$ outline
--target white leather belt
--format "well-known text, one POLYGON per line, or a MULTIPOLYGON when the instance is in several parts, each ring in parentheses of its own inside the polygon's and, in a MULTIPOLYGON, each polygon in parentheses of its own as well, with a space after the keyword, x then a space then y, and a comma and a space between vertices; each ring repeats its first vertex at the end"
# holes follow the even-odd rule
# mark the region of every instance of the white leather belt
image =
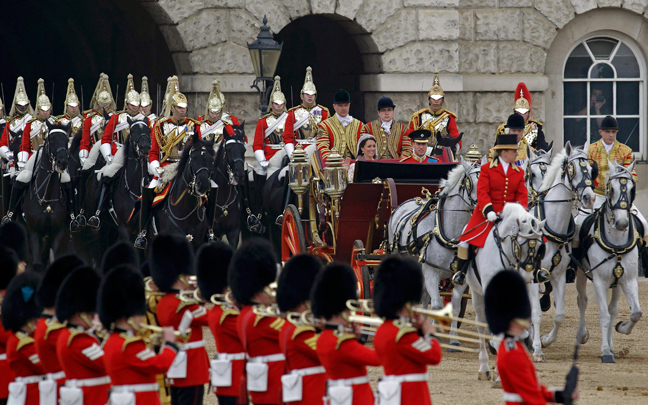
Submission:
POLYGON ((428 373, 419 373, 417 374, 393 375, 385 375, 383 378, 384 381, 395 381, 400 383, 407 382, 427 382, 428 378, 428 373))
POLYGON ((204 341, 200 340, 202 341, 198 341, 186 343, 183 346, 182 344, 182 349, 185 350, 197 349, 198 348, 204 347, 204 341))
POLYGON ((34 376, 20 377, 16 377, 16 382, 18 382, 26 384, 38 383, 38 382, 42 381, 44 376, 40 375, 36 375, 34 376))
POLYGON ((285 144, 268 144, 264 146, 271 148, 269 149, 278 150, 279 150, 283 149, 284 145, 285 144))
POLYGON ((109 376, 104 376, 102 377, 93 378, 85 379, 70 379, 65 382, 65 386, 75 388, 87 387, 91 387, 109 384, 112 382, 109 376))
POLYGON ((129 392, 129 393, 148 392, 159 392, 159 383, 150 383, 148 384, 144 384, 122 385, 116 385, 112 387, 112 391, 120 393, 124 393, 129 392))
POLYGON ((505 402, 514 402, 521 403, 523 402, 523 398, 520 395, 516 393, 512 393, 504 392, 503 394, 503 398, 505 402))
POLYGON ((244 360, 246 357, 246 353, 218 353, 217 355, 217 359, 220 360, 225 360, 229 361, 234 360, 244 360))
POLYGON ((322 366, 318 366, 314 367, 306 368, 292 370, 290 374, 297 374, 303 376, 321 374, 325 373, 325 368, 322 366))
POLYGON ((309 139, 298 139, 297 142, 301 144, 315 144, 316 142, 316 138, 311 138, 309 139))
POLYGON ((63 371, 59 371, 61 372, 53 373, 49 373, 47 374, 47 378, 50 380, 55 380, 64 379, 65 377, 65 372, 63 371))
POLYGON ((123 147, 123 144, 115 141, 116 142, 112 142, 118 147, 116 148, 119 148, 123 147))
POLYGON ((7 360, 7 354, 5 353, 1 354, 0 355, 0 361, 7 360))
POLYGON ((258 363, 265 363, 272 362, 281 361, 285 360, 285 356, 281 353, 270 355, 265 356, 261 356, 253 357, 249 358, 249 362, 258 363))
POLYGON ((363 376, 359 377, 345 379, 329 380, 327 382, 333 385, 340 385, 347 386, 358 385, 362 384, 369 383, 369 377, 367 376, 363 376))

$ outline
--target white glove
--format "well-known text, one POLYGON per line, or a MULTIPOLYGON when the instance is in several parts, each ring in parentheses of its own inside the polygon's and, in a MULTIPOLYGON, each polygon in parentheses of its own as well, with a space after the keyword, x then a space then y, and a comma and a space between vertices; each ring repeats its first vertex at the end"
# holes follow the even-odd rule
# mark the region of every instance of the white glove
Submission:
POLYGON ((79 159, 81 167, 82 169, 85 164, 86 159, 87 160, 86 158, 82 158, 80 157, 79 159))
POLYGON ((287 143, 284 145, 284 149, 288 157, 291 157, 295 147, 293 143, 287 143))
POLYGON ((86 160, 89 155, 89 151, 84 149, 80 149, 82 150, 79 150, 79 158, 86 160))
POLYGON ((149 163, 149 173, 154 176, 158 176, 158 171, 156 170, 160 168, 160 164, 158 160, 154 160, 149 163))
POLYGON ((498 217, 496 213, 494 211, 490 211, 487 215, 487 220, 490 222, 494 222, 496 221, 498 217))
POLYGON ((14 160, 14 153, 11 151, 7 151, 5 154, 7 160, 10 161, 14 160))
POLYGON ((100 146, 100 150, 107 164, 111 163, 113 159, 112 152, 112 145, 109 143, 102 143, 100 146))
POLYGON ((269 164, 269 163, 266 159, 265 161, 259 162, 261 167, 265 170, 266 169, 268 168, 269 164))
POLYGON ((155 167, 155 170, 157 174, 158 177, 161 177, 163 174, 165 170, 165 169, 161 167, 157 167, 156 169, 155 167))
POLYGON ((25 151, 23 151, 18 153, 17 159, 19 163, 22 163, 22 167, 24 167, 29 159, 29 153, 25 151))
POLYGON ((5 160, 10 160, 8 156, 8 153, 10 153, 8 146, 1 146, 0 149, 0 157, 7 159, 5 160))
POLYGON ((268 167, 268 163, 267 161, 263 150, 258 150, 254 151, 254 156, 257 161, 262 168, 264 169, 268 167))
POLYGON ((18 163, 17 161, 18 170, 21 171, 25 168, 26 164, 26 162, 19 161, 18 163))

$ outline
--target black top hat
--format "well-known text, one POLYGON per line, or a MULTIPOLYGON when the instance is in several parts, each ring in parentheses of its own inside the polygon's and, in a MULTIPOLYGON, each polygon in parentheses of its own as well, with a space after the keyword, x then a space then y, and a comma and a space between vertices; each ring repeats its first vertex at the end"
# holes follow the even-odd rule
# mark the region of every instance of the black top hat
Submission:
POLYGON ((492 149, 498 150, 513 149, 518 150, 518 139, 516 134, 497 134, 496 139, 495 145, 492 149))
POLYGON ((374 286, 374 305, 376 314, 383 318, 390 319, 395 319, 400 316, 396 314, 408 303, 419 303, 422 298, 422 288, 424 282, 421 265, 411 258, 396 256, 391 256, 384 260, 378 268, 374 286))
POLYGON ((492 278, 487 287, 485 293, 485 312, 488 324, 491 332, 496 335, 506 332, 509 328, 510 322, 515 319, 527 319, 531 317, 531 307, 527 290, 526 284, 522 278, 516 271, 508 270, 504 270, 499 272, 492 278))
POLYGON ((393 103, 391 98, 387 97, 383 97, 378 100, 377 109, 378 110, 382 109, 383 108, 394 108, 396 107, 393 103))
POLYGON ((102 259, 101 266, 101 274, 104 275, 108 273, 112 268, 122 264, 129 264, 139 269, 139 256, 132 243, 122 241, 114 244, 107 249, 102 259))
POLYGON ((221 241, 202 245, 198 251, 196 259, 196 272, 198 285, 202 299, 209 300, 213 294, 222 294, 227 286, 228 268, 234 252, 230 245, 221 241))
POLYGON ((334 95, 334 99, 333 103, 335 104, 340 103, 350 103, 351 101, 351 97, 349 93, 345 90, 343 89, 339 89, 334 95))
POLYGON ((513 113, 508 117, 507 122, 507 128, 512 129, 524 129, 525 127, 525 123, 524 116, 523 118, 521 114, 513 113))
POLYGON ((180 275, 184 274, 188 275, 193 274, 194 266, 193 262, 194 258, 193 250, 186 238, 178 235, 160 235, 152 242, 149 258, 149 262, 150 272, 154 282, 161 292, 169 293, 173 291, 172 285, 178 280, 180 275))
POLYGON ((5 330, 9 330, 13 332, 17 332, 31 320, 36 319, 40 316, 42 309, 36 302, 35 292, 41 277, 36 273, 32 271, 27 271, 17 275, 11 280, 3 297, 1 310, 2 316, 2 324, 5 330))
POLYGON ((23 225, 15 221, 11 221, 0 226, 0 245, 8 247, 14 250, 17 254, 20 261, 27 261, 27 256, 28 242, 27 233, 23 225))
POLYGON ((609 129, 613 129, 618 130, 618 124, 617 119, 611 116, 607 116, 602 120, 600 129, 602 130, 609 129))
POLYGON ((36 297, 38 304, 44 308, 51 308, 55 306, 57 293, 64 279, 76 268, 85 264, 77 255, 69 254, 58 258, 47 267, 36 292, 36 297))
POLYGON ((73 270, 65 279, 61 285, 57 293, 55 309, 56 313, 56 318, 61 322, 69 321, 76 313, 96 313, 97 295, 101 279, 97 273, 89 266, 81 266, 73 270))
POLYGON ((334 262, 327 265, 324 270, 318 273, 310 295, 313 315, 318 318, 324 318, 328 320, 335 315, 342 313, 347 309, 346 302, 348 300, 357 298, 357 280, 354 272, 349 265, 334 262))
POLYGON ((145 286, 141 274, 133 267, 129 265, 119 265, 108 272, 104 277, 100 285, 97 302, 98 314, 101 322, 107 330, 113 323, 121 319, 137 315, 146 315, 145 286))
POLYGON ((12 278, 16 275, 17 271, 18 265, 20 261, 15 251, 5 246, 0 245, 0 291, 5 290, 12 278))
POLYGON ((432 134, 430 130, 424 129, 421 129, 410 132, 408 135, 414 142, 421 143, 427 143, 432 134))
POLYGON ((287 262, 281 272, 278 280, 277 297, 277 301, 280 311, 285 312, 291 311, 304 302, 309 300, 310 291, 317 275, 323 267, 323 263, 318 257, 308 254, 301 254, 293 257, 287 262))
POLYGON ((251 238, 244 242, 241 246, 235 253, 230 263, 228 271, 228 283, 235 299, 239 303, 243 305, 253 305, 252 299, 256 293, 262 292, 264 288, 275 281, 277 273, 277 259, 268 240, 260 238, 251 238))

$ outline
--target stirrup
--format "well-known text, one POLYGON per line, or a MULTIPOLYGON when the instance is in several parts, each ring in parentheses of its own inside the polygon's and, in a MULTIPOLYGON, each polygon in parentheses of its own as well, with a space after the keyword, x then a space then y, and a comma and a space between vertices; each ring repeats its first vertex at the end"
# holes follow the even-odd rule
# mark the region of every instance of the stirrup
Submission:
POLYGON ((461 286, 465 285, 466 279, 466 275, 461 271, 457 271, 452 277, 451 282, 456 286, 461 286))
POLYGON ((145 250, 147 246, 146 231, 141 231, 138 235, 134 242, 134 246, 135 248, 145 250))
POLYGON ((539 269, 538 269, 535 275, 535 278, 536 282, 542 284, 547 282, 550 281, 550 274, 547 269, 541 268, 539 269))
POLYGON ((283 214, 280 215, 276 218, 275 223, 276 225, 281 226, 283 225, 283 214))
POLYGON ((76 221, 80 229, 86 227, 87 223, 87 220, 85 216, 81 211, 76 217, 76 221))
POLYGON ((96 212, 93 216, 89 218, 86 225, 94 230, 99 230, 101 226, 101 222, 99 216, 100 212, 96 212))
POLYGON ((214 233, 212 229, 211 228, 208 232, 208 242, 215 242, 216 240, 215 234, 214 233))
POLYGON ((73 214, 70 215, 71 220, 69 226, 70 232, 73 233, 77 233, 79 232, 81 228, 79 223, 77 219, 75 218, 73 214))
POLYGON ((0 223, 3 224, 5 224, 12 221, 13 213, 14 212, 9 211, 2 219, 0 223))

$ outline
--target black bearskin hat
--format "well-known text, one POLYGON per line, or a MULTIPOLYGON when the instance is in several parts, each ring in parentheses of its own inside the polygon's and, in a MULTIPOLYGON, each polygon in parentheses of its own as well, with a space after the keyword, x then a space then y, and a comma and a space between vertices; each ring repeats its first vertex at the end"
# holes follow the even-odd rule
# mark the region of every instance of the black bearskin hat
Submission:
POLYGON ((89 266, 80 266, 75 269, 65 278, 58 291, 56 298, 55 313, 59 322, 69 321, 76 313, 96 313, 97 294, 99 286, 101 280, 98 274, 89 266))
POLYGON ((209 300, 213 294, 222 294, 227 286, 228 268, 232 257, 234 253, 232 248, 226 243, 219 241, 202 245, 198 251, 196 259, 196 271, 198 286, 202 299, 209 300))
POLYGON ((2 312, 2 324, 5 330, 9 330, 15 333, 19 331, 27 322, 40 316, 42 309, 36 302, 36 289, 40 280, 38 273, 32 271, 28 271, 17 275, 10 281, 2 301, 1 314, 2 312))
POLYGON ((172 286, 177 280, 180 275, 184 274, 189 275, 193 274, 194 260, 194 256, 192 248, 185 237, 176 235, 160 235, 153 241, 149 255, 149 264, 151 275, 156 285, 161 292, 167 293, 172 292, 172 286))
POLYGON ((301 254, 293 257, 287 262, 279 275, 277 293, 277 301, 280 311, 285 312, 292 310, 310 298, 310 291, 317 275, 323 269, 323 263, 318 257, 308 254, 301 254))
POLYGON ((36 296, 39 306, 46 308, 51 308, 55 306, 57 293, 64 279, 76 268, 85 264, 78 256, 71 254, 60 257, 53 262, 49 264, 45 271, 37 290, 36 296))
POLYGON ((506 332, 509 328, 510 322, 516 318, 523 319, 527 319, 531 317, 531 307, 526 284, 523 279, 517 272, 510 270, 505 270, 499 272, 492 278, 487 287, 485 293, 485 312, 488 324, 491 332, 496 335, 506 332))
POLYGON ((383 318, 390 319, 394 319, 398 318, 397 312, 401 310, 403 306, 409 303, 420 303, 422 296, 422 291, 424 280, 420 264, 408 257, 398 256, 391 256, 384 260, 379 266, 376 275, 374 286, 374 306, 376 314, 383 318))
POLYGON ((27 261, 28 241, 27 233, 23 225, 15 221, 11 221, 0 226, 0 245, 8 247, 14 250, 17 254, 20 261, 27 261))
POLYGON ((109 329, 113 323, 123 318, 128 318, 135 315, 146 315, 146 309, 145 286, 141 274, 133 267, 129 265, 119 265, 111 270, 104 277, 100 286, 97 301, 98 312, 100 320, 106 329, 109 329))
POLYGON ((275 281, 277 273, 277 260, 269 241, 259 238, 251 238, 244 242, 241 246, 235 253, 230 264, 228 272, 228 283, 237 302, 243 305, 249 305, 253 304, 251 300, 256 293, 260 292, 267 286, 275 281))
POLYGON ((113 268, 119 265, 126 264, 132 265, 136 268, 139 268, 139 256, 132 243, 129 243, 124 241, 120 241, 108 248, 103 256, 100 269, 101 269, 101 276, 105 275, 113 268))
POLYGON ((18 256, 14 250, 5 246, 0 245, 0 291, 5 290, 12 278, 16 275, 19 262, 20 262, 18 256))
POLYGON ((333 316, 341 313, 347 308, 346 304, 347 300, 353 299, 357 299, 357 279, 355 274, 350 265, 334 262, 327 265, 317 276, 311 292, 311 307, 313 314, 316 318, 324 318, 328 320, 333 316))

